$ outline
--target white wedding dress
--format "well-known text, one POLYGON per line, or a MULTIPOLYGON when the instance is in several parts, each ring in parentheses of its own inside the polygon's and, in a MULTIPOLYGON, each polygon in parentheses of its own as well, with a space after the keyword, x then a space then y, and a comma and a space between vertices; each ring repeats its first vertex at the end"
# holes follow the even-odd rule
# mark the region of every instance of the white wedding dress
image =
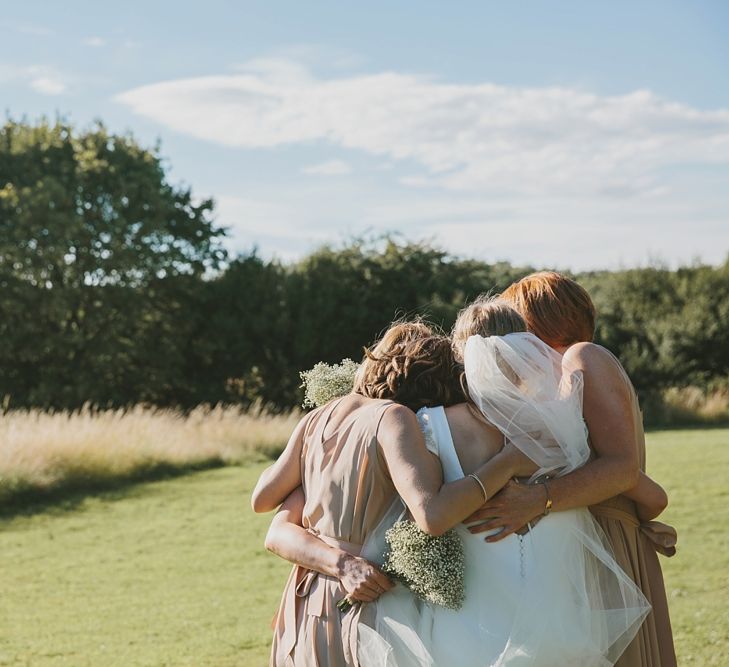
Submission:
MULTIPOLYGON (((523 536, 512 535, 496 543, 485 543, 485 533, 473 535, 462 525, 455 527, 463 543, 465 559, 465 602, 460 610, 452 610, 421 602, 400 584, 376 603, 372 622, 359 630, 359 659, 362 667, 502 667, 506 666, 561 667, 606 667, 615 663, 651 608, 643 595, 616 563, 600 529, 586 508, 552 513, 540 521, 523 536)), ((524 334, 501 345, 507 337, 482 339, 467 347, 466 370, 471 396, 484 414, 546 471, 561 475, 585 463, 586 436, 581 418, 581 385, 573 379, 566 391, 562 377, 551 390, 545 390, 545 367, 556 374, 554 352, 547 351, 524 334), (505 400, 500 379, 519 387, 505 400), (529 370, 521 368, 517 379, 513 374, 523 356, 530 358, 529 370), (579 415, 571 403, 576 391, 580 394, 579 415), (512 351, 517 354, 505 370, 505 363, 512 351), (560 455, 554 450, 560 447, 573 449, 560 455), (528 384, 527 379, 538 380, 538 389, 528 384), (483 367, 484 358, 497 363, 483 367), (539 373, 535 373, 535 353, 538 358, 539 373), (475 369, 482 381, 468 374, 475 369), (489 341, 487 346, 476 347, 479 341, 489 341), (579 425, 565 422, 579 418, 579 425), (584 436, 584 443, 573 442, 584 436)), ((423 409, 417 414, 429 449, 441 459, 445 483, 464 478, 443 407, 423 409)), ((383 551, 381 542, 365 545, 364 557, 377 561, 383 551)), ((388 526, 402 514, 402 504, 387 519, 388 526)))

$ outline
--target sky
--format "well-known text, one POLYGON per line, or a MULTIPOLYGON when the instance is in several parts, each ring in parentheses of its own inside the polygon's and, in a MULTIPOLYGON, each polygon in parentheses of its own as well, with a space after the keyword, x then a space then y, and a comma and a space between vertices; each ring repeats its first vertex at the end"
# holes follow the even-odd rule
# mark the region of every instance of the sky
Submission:
POLYGON ((729 255, 729 3, 724 1, 622 0, 602 3, 566 0, 481 1, 255 2, 128 0, 124 3, 3 1, 0 16, 0 107, 13 118, 61 115, 83 129, 99 118, 114 132, 131 132, 146 146, 159 141, 173 182, 190 186, 197 198, 214 197, 217 223, 229 228, 229 249, 292 261, 322 244, 393 233, 411 241, 428 240, 458 256, 572 270, 725 261, 729 255))

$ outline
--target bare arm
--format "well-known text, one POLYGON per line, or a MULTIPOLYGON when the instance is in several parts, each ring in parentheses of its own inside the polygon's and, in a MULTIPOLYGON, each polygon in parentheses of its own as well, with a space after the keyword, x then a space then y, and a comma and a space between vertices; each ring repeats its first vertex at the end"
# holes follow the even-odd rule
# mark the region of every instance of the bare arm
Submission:
POLYGON ((649 521, 659 516, 668 505, 668 498, 666 492, 660 485, 641 471, 639 478, 638 484, 622 494, 631 499, 636 503, 638 516, 641 521, 649 521))
MULTIPOLYGON (((414 413, 403 406, 394 406, 385 413, 381 423, 380 444, 395 487, 421 529, 433 535, 440 535, 460 522, 480 506, 484 500, 481 488, 473 479, 467 477, 447 484, 441 484, 442 469, 439 462, 426 448, 423 436, 414 413)), ((515 448, 506 447, 474 472, 481 481, 489 497, 505 485, 512 476, 531 473, 535 468, 533 463, 515 448)))
MULTIPOLYGON (((571 371, 581 371, 584 379, 583 415, 589 431, 592 446, 597 457, 582 467, 565 476, 552 480, 549 484, 553 510, 564 510, 596 504, 635 487, 639 480, 639 455, 634 429, 632 405, 629 389, 613 358, 605 349, 590 343, 580 343, 569 348, 564 356, 565 366, 571 371)), ((540 485, 533 486, 509 484, 507 488, 470 517, 468 521, 485 521, 472 528, 473 533, 503 527, 503 531, 487 539, 495 542, 511 534, 542 514, 545 507, 545 489, 540 485)))
POLYGON ((300 462, 304 435, 312 412, 302 418, 294 430, 285 449, 275 463, 265 470, 261 475, 252 494, 251 503, 254 512, 259 513, 271 511, 277 508, 292 491, 301 485, 301 473, 300 462))
POLYGON ((285 500, 273 519, 265 540, 265 545, 268 550, 291 562, 326 575, 338 578, 352 599, 364 602, 371 602, 393 586, 392 582, 376 567, 364 559, 350 554, 345 551, 328 545, 303 528, 301 524, 305 498, 302 488, 298 487, 285 500))

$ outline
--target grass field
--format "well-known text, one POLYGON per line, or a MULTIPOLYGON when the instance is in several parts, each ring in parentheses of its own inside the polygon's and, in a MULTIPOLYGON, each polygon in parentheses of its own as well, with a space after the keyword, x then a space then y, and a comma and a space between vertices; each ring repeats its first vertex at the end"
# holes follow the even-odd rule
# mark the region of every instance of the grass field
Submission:
MULTIPOLYGON (((249 510, 248 497, 263 464, 203 471, 173 479, 130 486, 90 497, 81 497, 27 516, 16 516, 0 521, 0 666, 138 667, 266 666, 268 657, 269 627, 289 566, 263 551, 262 541, 270 516, 256 516, 249 510)), ((679 528, 679 553, 672 559, 663 559, 680 665, 729 665, 729 481, 729 430, 655 432, 649 436, 649 471, 668 489, 672 502, 664 518, 679 528)))

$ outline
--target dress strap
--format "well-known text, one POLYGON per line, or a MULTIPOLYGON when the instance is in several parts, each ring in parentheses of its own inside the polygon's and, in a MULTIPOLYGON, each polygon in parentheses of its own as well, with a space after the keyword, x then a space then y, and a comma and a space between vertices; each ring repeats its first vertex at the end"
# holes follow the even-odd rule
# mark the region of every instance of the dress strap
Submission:
POLYGON ((434 408, 430 408, 426 411, 433 434, 438 446, 438 454, 441 460, 444 474, 444 480, 446 483, 460 479, 465 476, 455 448, 447 418, 443 407, 439 406, 434 408))
POLYGON ((394 401, 389 400, 376 407, 376 417, 375 428, 374 432, 375 438, 377 438, 379 431, 380 424, 385 413, 391 406, 395 405, 394 401))

